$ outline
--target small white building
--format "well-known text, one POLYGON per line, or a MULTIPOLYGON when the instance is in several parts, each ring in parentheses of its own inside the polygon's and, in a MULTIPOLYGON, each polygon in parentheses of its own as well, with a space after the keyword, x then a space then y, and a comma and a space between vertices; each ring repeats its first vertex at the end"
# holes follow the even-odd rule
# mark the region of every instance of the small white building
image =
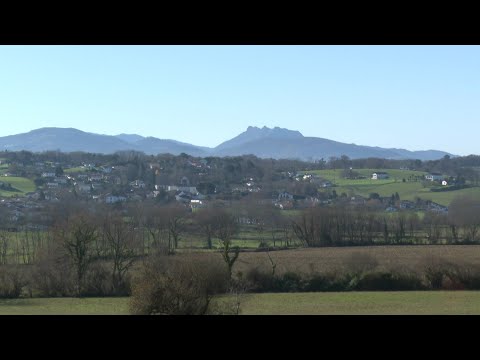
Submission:
POLYGON ((370 179, 377 180, 384 179, 388 179, 389 177, 388 173, 386 172, 377 172, 372 174, 372 178, 370 179))
POLYGON ((107 204, 111 204, 120 202, 124 202, 128 199, 126 197, 122 196, 107 195, 105 199, 105 201, 107 204))
POLYGON ((98 174, 99 173, 95 174, 91 174, 89 177, 89 181, 99 181, 103 180, 103 174, 98 174))
POLYGON ((431 181, 440 181, 444 178, 442 174, 438 173, 432 173, 425 175, 425 179, 431 181))
POLYGON ((130 187, 131 186, 138 189, 138 188, 142 188, 142 189, 146 187, 146 183, 145 185, 144 181, 140 180, 135 180, 130 183, 130 187))
POLYGON ((192 208, 198 208, 203 206, 203 202, 201 200, 197 199, 192 199, 190 202, 191 209, 192 208))

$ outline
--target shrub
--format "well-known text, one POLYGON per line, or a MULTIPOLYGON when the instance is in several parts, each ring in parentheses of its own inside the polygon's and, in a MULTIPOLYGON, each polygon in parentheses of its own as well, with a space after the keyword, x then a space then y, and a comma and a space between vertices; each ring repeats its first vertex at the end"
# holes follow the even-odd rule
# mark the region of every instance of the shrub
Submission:
POLYGON ((148 261, 143 268, 141 276, 133 281, 130 309, 131 313, 141 315, 159 314, 170 315, 199 315, 214 312, 211 307, 211 296, 226 291, 229 283, 229 275, 222 262, 191 262, 172 257, 158 256, 148 261))
POLYGON ((442 284, 442 289, 449 290, 476 290, 480 289, 480 269, 477 267, 473 267, 469 265, 465 265, 461 266, 451 265, 450 268, 445 271, 445 275, 442 284))
POLYGON ((19 298, 22 292, 23 287, 26 285, 26 278, 23 272, 16 266, 12 267, 3 265, 4 266, 0 266, 0 298, 19 298))
POLYGON ((303 291, 304 282, 300 275, 296 273, 292 272, 287 272, 280 277, 275 277, 274 287, 277 292, 296 292, 303 291))
POLYGON ((457 282, 458 266, 455 265, 441 258, 427 258, 422 261, 424 262, 423 269, 424 275, 426 282, 427 287, 434 289, 441 289, 445 288, 449 289, 456 286, 453 284, 457 282))
POLYGON ((419 290, 425 289, 420 278, 413 274, 405 273, 383 272, 371 272, 373 273, 368 273, 361 277, 355 287, 355 290, 364 291, 396 291, 419 290))
POLYGON ((275 285, 275 277, 270 273, 272 272, 267 272, 261 271, 257 266, 248 270, 245 274, 245 280, 249 285, 249 287, 252 292, 265 292, 274 291, 275 285))
POLYGON ((333 291, 343 291, 348 290, 348 286, 349 280, 347 277, 340 277, 334 274, 314 274, 307 280, 304 287, 304 291, 309 292, 319 292, 326 291, 324 292, 333 291))
POLYGON ((58 256, 45 252, 40 254, 32 272, 32 291, 36 293, 37 296, 46 297, 72 296, 74 292, 74 283, 72 271, 65 257, 58 256))
POLYGON ((112 276, 110 271, 106 269, 104 265, 100 263, 95 263, 90 266, 85 276, 84 284, 84 288, 81 294, 83 296, 100 296, 98 297, 107 296, 112 296, 114 292, 112 281, 112 276))

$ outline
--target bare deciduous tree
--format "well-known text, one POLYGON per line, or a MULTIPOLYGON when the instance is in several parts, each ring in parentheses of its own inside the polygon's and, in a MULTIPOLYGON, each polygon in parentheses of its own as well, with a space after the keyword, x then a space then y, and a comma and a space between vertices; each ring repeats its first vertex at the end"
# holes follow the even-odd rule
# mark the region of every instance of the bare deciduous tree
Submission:
POLYGON ((480 201, 469 198, 464 197, 453 200, 449 209, 449 217, 451 222, 458 227, 462 227, 465 241, 471 242, 475 242, 480 231, 480 201))
POLYGON ((115 293, 121 293, 124 287, 126 274, 133 264, 135 256, 134 247, 135 233, 132 225, 125 222, 120 215, 112 214, 108 214, 103 220, 103 225, 102 230, 105 237, 108 248, 108 253, 109 257, 112 261, 112 285, 115 293))
POLYGON ((239 231, 239 227, 237 222, 234 216, 230 214, 223 210, 221 210, 216 214, 215 219, 216 226, 215 229, 215 236, 220 240, 222 247, 221 253, 224 260, 227 266, 230 278, 232 275, 232 269, 235 262, 239 256, 239 248, 232 246, 232 242, 233 238, 239 231))
POLYGON ((8 245, 8 235, 6 232, 2 231, 0 231, 0 264, 6 265, 5 264, 7 263, 8 245))
POLYGON ((74 268, 76 284, 76 295, 82 295, 84 279, 89 266, 92 261, 92 246, 98 235, 97 230, 97 225, 84 214, 79 214, 70 219, 62 226, 57 226, 57 236, 61 242, 74 268))
POLYGON ((215 235, 215 226, 216 228, 215 216, 217 209, 213 208, 208 208, 202 209, 195 214, 195 218, 202 231, 206 238, 207 244, 208 249, 212 249, 212 240, 215 235))

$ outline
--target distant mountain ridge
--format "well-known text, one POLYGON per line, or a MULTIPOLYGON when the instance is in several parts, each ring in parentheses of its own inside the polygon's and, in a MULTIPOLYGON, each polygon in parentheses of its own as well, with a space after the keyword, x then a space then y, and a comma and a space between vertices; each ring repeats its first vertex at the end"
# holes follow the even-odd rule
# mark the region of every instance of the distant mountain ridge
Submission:
POLYGON ((306 137, 298 131, 276 127, 272 128, 265 127, 261 128, 249 126, 246 131, 214 148, 203 147, 168 139, 160 139, 153 137, 145 137, 135 134, 120 134, 115 136, 95 134, 71 128, 56 128, 50 127, 33 130, 27 133, 0 137, 0 150, 18 151, 23 150, 38 152, 53 150, 59 150, 63 152, 70 152, 79 151, 105 154, 128 150, 140 151, 150 155, 165 153, 176 155, 183 153, 198 157, 213 156, 237 156, 251 154, 262 158, 289 159, 296 159, 310 161, 322 158, 326 160, 330 157, 345 155, 353 159, 360 158, 374 157, 392 159, 409 159, 432 160, 439 159, 446 155, 456 156, 447 152, 436 150, 411 151, 403 149, 374 147, 343 143, 327 139, 314 137, 306 137))
POLYGON ((246 131, 231 139, 222 143, 215 148, 216 151, 220 151, 237 147, 237 146, 241 146, 252 141, 268 138, 285 139, 296 139, 303 138, 303 135, 298 131, 294 131, 277 127, 271 129, 267 127, 260 128, 256 127, 249 126, 246 131))

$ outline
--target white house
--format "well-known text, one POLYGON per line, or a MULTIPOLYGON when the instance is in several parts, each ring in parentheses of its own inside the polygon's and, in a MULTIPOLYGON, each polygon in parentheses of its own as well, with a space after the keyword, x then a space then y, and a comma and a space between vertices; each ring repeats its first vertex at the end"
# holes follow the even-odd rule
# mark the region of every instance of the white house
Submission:
POLYGON ((203 203, 201 200, 197 199, 192 199, 190 202, 191 209, 192 208, 197 208, 202 207, 203 203))
POLYGON ((438 173, 431 173, 427 175, 425 175, 425 179, 431 181, 440 181, 444 178, 442 174, 438 173))
POLYGON ((126 197, 122 196, 107 195, 105 199, 105 201, 107 204, 111 204, 120 202, 124 202, 128 199, 126 197))
POLYGON ((89 177, 89 181, 99 181, 103 180, 103 174, 98 174, 99 173, 95 174, 91 174, 89 177))
POLYGON ((166 185, 156 185, 156 188, 157 190, 161 188, 165 189, 167 191, 179 191, 196 195, 198 194, 198 191, 196 187, 186 186, 166 185))
POLYGON ((388 173, 384 172, 377 172, 372 174, 372 178, 371 179, 375 180, 384 179, 388 179, 389 177, 388 173))
POLYGON ((131 186, 138 189, 139 188, 145 188, 146 184, 145 185, 144 181, 140 180, 135 180, 130 183, 130 187, 131 186))

